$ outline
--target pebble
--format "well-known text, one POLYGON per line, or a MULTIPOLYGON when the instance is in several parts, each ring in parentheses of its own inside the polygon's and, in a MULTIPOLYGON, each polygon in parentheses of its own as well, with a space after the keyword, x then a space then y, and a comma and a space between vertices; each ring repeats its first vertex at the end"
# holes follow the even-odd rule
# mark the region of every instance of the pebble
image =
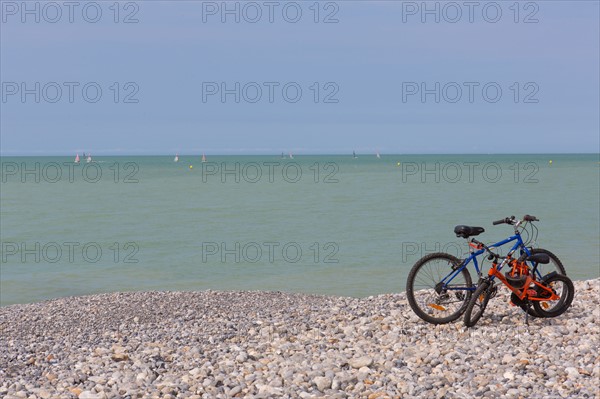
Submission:
POLYGON ((0 397, 41 399, 62 397, 83 399, 132 398, 263 398, 282 397, 347 399, 361 398, 378 399, 404 397, 427 398, 600 398, 600 355, 596 349, 600 346, 600 279, 575 282, 576 293, 572 308, 557 318, 542 319, 530 318, 528 327, 521 309, 508 306, 509 292, 500 290, 475 328, 465 329, 461 321, 436 327, 421 321, 408 306, 405 294, 388 294, 359 299, 274 292, 130 292, 64 298, 27 305, 13 305, 0 308, 0 397))
POLYGON ((373 363, 373 359, 371 357, 367 356, 363 356, 363 357, 354 358, 349 361, 350 366, 356 369, 359 369, 363 367, 367 367, 371 365, 373 363))
POLYGON ((79 399, 102 399, 106 397, 106 395, 97 393, 94 393, 90 391, 84 391, 79 394, 79 399))
POLYGON ((326 377, 315 377, 313 381, 319 391, 324 392, 325 390, 330 388, 332 384, 332 380, 330 378, 326 377))

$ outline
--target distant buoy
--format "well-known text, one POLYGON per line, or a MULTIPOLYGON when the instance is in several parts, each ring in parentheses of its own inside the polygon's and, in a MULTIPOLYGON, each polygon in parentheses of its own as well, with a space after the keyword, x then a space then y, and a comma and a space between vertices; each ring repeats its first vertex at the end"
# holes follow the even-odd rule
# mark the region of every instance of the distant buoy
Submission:
POLYGON ((549 164, 552 164, 553 161, 551 160, 549 160, 549 164))
POLYGON ((193 169, 193 165, 189 165, 189 169, 193 169))

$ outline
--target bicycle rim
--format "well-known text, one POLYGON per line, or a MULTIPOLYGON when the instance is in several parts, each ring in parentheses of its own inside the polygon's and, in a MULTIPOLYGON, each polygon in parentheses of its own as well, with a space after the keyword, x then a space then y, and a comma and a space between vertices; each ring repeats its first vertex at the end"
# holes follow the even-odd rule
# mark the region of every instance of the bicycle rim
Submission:
POLYGON ((475 325, 483 315, 490 299, 491 293, 491 288, 489 282, 485 282, 480 284, 477 289, 474 293, 468 305, 465 316, 465 326, 471 327, 475 325))
POLYGON ((441 255, 425 257, 415 265, 409 276, 409 303, 417 315, 426 321, 436 324, 446 323, 457 319, 463 314, 471 295, 472 285, 470 276, 466 269, 460 272, 445 286, 440 282, 452 272, 453 268, 458 260, 451 257, 441 255))

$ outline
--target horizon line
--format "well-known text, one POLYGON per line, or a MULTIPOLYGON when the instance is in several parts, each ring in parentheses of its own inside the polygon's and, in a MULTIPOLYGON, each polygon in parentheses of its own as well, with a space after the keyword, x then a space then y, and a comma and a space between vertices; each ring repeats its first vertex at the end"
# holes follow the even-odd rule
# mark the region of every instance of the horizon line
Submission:
MULTIPOLYGON (((600 152, 516 152, 508 152, 486 153, 475 152, 469 153, 452 152, 452 153, 433 152, 423 153, 419 152, 403 153, 371 152, 356 152, 356 156, 375 156, 378 154, 382 156, 431 155, 596 155, 600 156, 600 152)), ((271 152, 265 153, 241 153, 237 152, 215 153, 149 153, 145 154, 123 153, 102 153, 95 155, 92 152, 84 154, 96 157, 134 157, 161 156, 170 157, 174 156, 185 157, 201 157, 202 155, 211 156, 280 156, 280 154, 271 152)), ((12 154, 0 153, 0 157, 73 157, 73 153, 29 153, 25 152, 21 153, 17 152, 12 154)), ((317 152, 311 153, 307 152, 293 153, 292 151, 292 155, 301 157, 304 156, 352 156, 352 153, 344 152, 333 152, 329 153, 323 152, 317 152)), ((283 151, 285 157, 289 156, 289 152, 283 151)))

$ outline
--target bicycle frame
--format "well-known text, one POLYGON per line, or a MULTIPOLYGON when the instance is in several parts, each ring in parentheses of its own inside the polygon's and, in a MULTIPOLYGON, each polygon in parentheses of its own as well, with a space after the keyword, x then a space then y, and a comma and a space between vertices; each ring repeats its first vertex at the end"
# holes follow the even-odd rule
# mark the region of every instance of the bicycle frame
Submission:
MULTIPOLYGON (((491 282, 496 277, 516 295, 521 300, 525 299, 526 296, 528 300, 537 301, 557 300, 561 298, 549 288, 538 282, 530 275, 528 275, 522 289, 516 288, 511 285, 500 271, 502 269, 502 265, 493 264, 488 273, 488 276, 491 282), (532 283, 541 288, 550 295, 546 297, 541 297, 537 296, 537 292, 534 290, 529 290, 532 283)), ((533 268, 537 270, 537 267, 533 268)))
MULTIPOLYGON (((455 269, 448 275, 441 280, 444 289, 449 290, 462 291, 466 290, 473 291, 478 287, 475 286, 470 287, 460 286, 448 286, 449 281, 450 282, 472 261, 474 264, 478 277, 481 277, 482 272, 477 261, 477 257, 485 253, 486 249, 482 247, 476 246, 477 250, 470 250, 471 254, 462 263, 459 267, 455 269)), ((524 244, 519 231, 515 231, 515 234, 488 247, 490 249, 499 247, 511 242, 516 241, 501 264, 500 265, 500 269, 509 260, 511 259, 513 253, 520 248, 529 256, 531 254, 529 250, 524 244)))

